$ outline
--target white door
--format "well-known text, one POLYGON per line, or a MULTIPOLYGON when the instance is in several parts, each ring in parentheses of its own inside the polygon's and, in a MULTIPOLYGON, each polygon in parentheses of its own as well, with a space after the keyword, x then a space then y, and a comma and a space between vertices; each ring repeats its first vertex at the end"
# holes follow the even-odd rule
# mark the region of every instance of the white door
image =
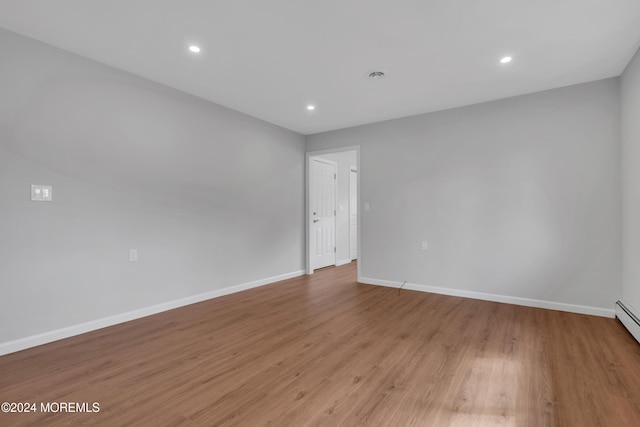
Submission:
POLYGON ((357 207, 358 203, 357 190, 357 172, 355 167, 351 167, 350 174, 350 207, 349 211, 350 219, 350 259, 353 260, 357 259, 357 207))
POLYGON ((310 205, 311 213, 311 236, 312 268, 317 269, 335 264, 335 231, 336 213, 335 208, 336 186, 336 164, 320 159, 312 158, 310 175, 311 183, 310 205))

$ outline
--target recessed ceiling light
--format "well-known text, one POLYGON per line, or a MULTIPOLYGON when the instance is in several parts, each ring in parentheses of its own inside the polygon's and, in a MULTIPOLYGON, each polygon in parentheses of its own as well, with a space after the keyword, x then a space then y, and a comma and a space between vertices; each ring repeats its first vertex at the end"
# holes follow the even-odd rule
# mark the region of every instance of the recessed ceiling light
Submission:
POLYGON ((380 71, 373 71, 375 72, 371 72, 368 77, 371 79, 381 79, 385 76, 384 72, 380 71))
POLYGON ((188 49, 193 53, 199 53, 201 51, 200 47, 199 47, 195 45, 190 45, 188 49))
POLYGON ((315 110, 315 106, 313 105, 307 105, 307 110, 311 111, 315 110))
POLYGON ((500 59, 500 63, 505 64, 510 63, 512 61, 512 57, 508 56, 507 56, 500 59))

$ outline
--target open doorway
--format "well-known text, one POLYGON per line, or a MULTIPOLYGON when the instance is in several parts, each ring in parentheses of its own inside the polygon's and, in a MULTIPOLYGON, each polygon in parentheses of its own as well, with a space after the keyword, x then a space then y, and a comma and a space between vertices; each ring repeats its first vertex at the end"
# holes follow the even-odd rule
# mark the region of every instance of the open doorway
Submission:
POLYGON ((313 274, 314 270, 328 266, 338 266, 358 261, 357 268, 359 278, 361 257, 360 249, 359 192, 359 146, 340 149, 328 150, 307 153, 306 172, 306 197, 307 255, 306 266, 307 274, 313 274), (330 179, 333 172, 333 184, 330 179))

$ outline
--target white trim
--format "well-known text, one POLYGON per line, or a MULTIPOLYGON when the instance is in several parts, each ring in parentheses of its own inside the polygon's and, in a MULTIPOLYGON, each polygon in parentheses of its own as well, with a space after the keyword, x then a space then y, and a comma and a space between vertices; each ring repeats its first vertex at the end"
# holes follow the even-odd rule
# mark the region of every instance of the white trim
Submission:
MULTIPOLYGON (((639 343, 640 341, 640 326, 636 322, 623 308, 616 304, 615 307, 615 313, 617 318, 622 322, 625 327, 639 343)), ((630 311, 632 315, 637 317, 640 313, 628 303, 624 300, 619 301, 630 311)))
POLYGON ((304 275, 304 269, 294 272, 220 289, 143 308, 63 328, 11 341, 0 343, 0 356, 59 340, 115 325, 188 305, 266 285, 283 280, 304 275))
POLYGON ((335 265, 338 266, 340 266, 348 264, 352 262, 352 260, 350 259, 345 259, 343 260, 337 261, 335 265))
POLYGON ((359 234, 358 229, 358 214, 360 210, 359 208, 358 199, 359 192, 358 185, 358 175, 357 166, 351 164, 349 174, 349 208, 348 213, 349 235, 349 259, 353 261, 353 260, 358 258, 358 238, 359 234), (351 239, 352 225, 351 221, 352 217, 351 215, 352 209, 351 210, 352 204, 353 188, 351 178, 352 173, 356 173, 356 192, 355 190, 356 200, 356 242, 355 241, 356 250, 355 257, 353 257, 352 252, 352 244, 351 239))
MULTIPOLYGON (((615 309, 610 309, 557 302, 525 298, 501 295, 479 292, 456 289, 437 287, 407 283, 401 288, 410 290, 454 296, 496 302, 554 310, 612 318, 615 316, 615 309)), ((388 287, 399 288, 402 283, 392 281, 361 277, 358 281, 361 283, 388 287)))

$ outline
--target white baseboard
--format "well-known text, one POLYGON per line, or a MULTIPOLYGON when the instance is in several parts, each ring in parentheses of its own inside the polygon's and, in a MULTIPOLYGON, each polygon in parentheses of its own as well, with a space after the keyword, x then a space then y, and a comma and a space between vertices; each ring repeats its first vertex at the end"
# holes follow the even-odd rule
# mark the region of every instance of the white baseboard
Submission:
MULTIPOLYGON (((407 283, 403 286, 403 289, 468 298, 532 307, 548 309, 575 313, 592 315, 611 318, 615 317, 615 310, 596 307, 577 305, 550 301, 508 296, 486 293, 422 285, 407 283)), ((361 277, 358 282, 367 284, 398 288, 402 285, 402 283, 392 281, 361 277)))
POLYGON ((348 264, 352 262, 350 259, 346 259, 338 261, 337 261, 335 265, 338 266, 340 266, 348 264))
POLYGON ((640 341, 640 321, 638 318, 639 312, 627 302, 623 300, 616 302, 615 311, 616 317, 621 321, 626 328, 639 343, 640 341))
POLYGON ((211 299, 292 278, 304 275, 304 269, 293 272, 216 290, 131 311, 91 321, 76 325, 6 342, 0 344, 0 356, 81 334, 155 314, 177 308, 211 299))

